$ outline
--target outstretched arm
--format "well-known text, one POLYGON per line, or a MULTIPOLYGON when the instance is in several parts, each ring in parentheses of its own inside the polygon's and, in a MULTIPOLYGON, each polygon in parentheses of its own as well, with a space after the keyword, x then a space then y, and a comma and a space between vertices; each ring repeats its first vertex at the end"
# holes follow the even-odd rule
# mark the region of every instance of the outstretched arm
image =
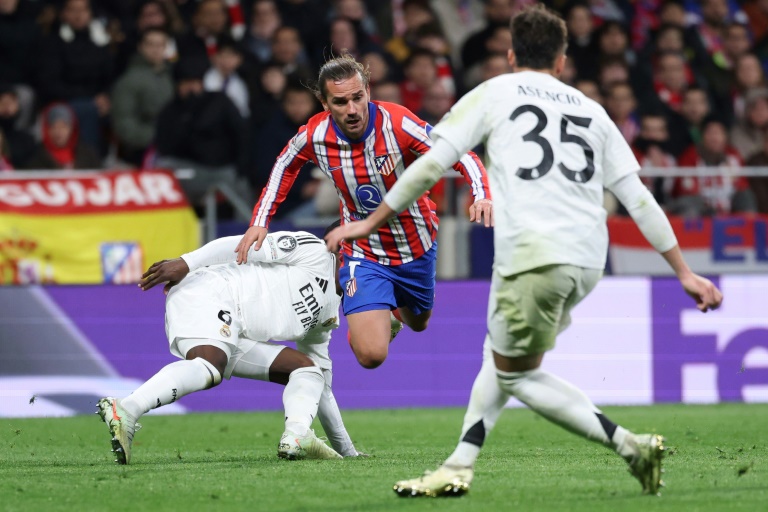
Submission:
POLYGON ((684 259, 669 221, 649 191, 642 183, 635 172, 620 179, 609 187, 619 200, 627 209, 640 230, 651 245, 662 255, 673 270, 687 294, 695 300, 700 311, 704 312, 719 308, 723 298, 722 294, 711 281, 691 271, 684 259))
POLYGON ((346 224, 335 229, 328 234, 325 239, 330 251, 335 252, 339 247, 341 240, 353 240, 367 237, 379 229, 386 221, 412 204, 436 183, 444 173, 459 157, 458 151, 449 143, 442 139, 438 139, 429 151, 410 165, 387 194, 378 208, 364 220, 346 224))

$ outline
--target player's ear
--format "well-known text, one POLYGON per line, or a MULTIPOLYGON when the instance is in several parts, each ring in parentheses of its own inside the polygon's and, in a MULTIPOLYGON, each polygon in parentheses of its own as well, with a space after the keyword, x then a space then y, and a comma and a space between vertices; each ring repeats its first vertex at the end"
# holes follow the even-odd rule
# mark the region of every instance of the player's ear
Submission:
POLYGON ((516 61, 516 57, 514 52, 512 49, 508 49, 507 56, 510 67, 515 68, 516 61))
POLYGON ((567 57, 564 52, 555 59, 554 68, 555 77, 559 77, 564 69, 567 57))

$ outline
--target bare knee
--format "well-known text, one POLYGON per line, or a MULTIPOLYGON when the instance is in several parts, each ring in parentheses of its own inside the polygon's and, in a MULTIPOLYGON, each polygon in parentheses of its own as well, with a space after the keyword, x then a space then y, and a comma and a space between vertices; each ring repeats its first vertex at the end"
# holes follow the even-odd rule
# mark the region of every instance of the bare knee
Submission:
POLYGON ((370 354, 358 354, 357 359, 360 365, 367 369, 374 369, 380 366, 386 360, 386 355, 370 354))
POLYGON ((356 349, 356 351, 353 346, 353 350, 360 365, 367 369, 374 369, 380 366, 387 359, 387 350, 386 346, 382 349, 378 349, 371 347, 365 347, 356 349))
POLYGON ((206 345, 200 345, 192 348, 187 352, 185 358, 188 360, 193 360, 199 357, 214 366, 221 376, 224 374, 228 361, 228 357, 226 353, 217 347, 206 345))

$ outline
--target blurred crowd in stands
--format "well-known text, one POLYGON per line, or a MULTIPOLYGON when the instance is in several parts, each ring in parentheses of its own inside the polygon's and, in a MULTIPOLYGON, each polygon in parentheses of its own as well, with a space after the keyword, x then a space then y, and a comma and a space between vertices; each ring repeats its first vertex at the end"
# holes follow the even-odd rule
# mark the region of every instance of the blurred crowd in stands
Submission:
MULTIPOLYGON (((509 18, 517 9, 534 2, 517 0, 0 0, 0 171, 54 169, 193 168, 195 178, 181 182, 195 206, 212 184, 228 184, 251 204, 265 184, 273 163, 286 143, 321 106, 308 88, 324 60, 345 51, 371 67, 371 99, 401 103, 429 123, 437 123, 459 97, 481 81, 510 71, 505 52, 510 47, 509 18)), ((561 79, 603 104, 644 166, 660 168, 680 166, 712 168, 707 177, 647 178, 647 184, 669 213, 689 216, 746 212, 768 213, 768 177, 734 177, 731 172, 744 166, 768 166, 768 0, 552 0, 544 3, 563 14, 569 30, 568 65, 561 79)), ((339 209, 334 189, 316 171, 304 169, 279 212, 284 216, 332 214, 339 209)), ((607 207, 621 214, 620 204, 607 207)))

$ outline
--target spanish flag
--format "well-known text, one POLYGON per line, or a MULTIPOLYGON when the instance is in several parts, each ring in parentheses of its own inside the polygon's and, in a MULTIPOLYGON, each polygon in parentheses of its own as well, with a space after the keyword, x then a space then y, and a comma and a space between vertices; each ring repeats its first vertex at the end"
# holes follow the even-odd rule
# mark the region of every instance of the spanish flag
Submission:
POLYGON ((199 228, 197 219, 173 173, 162 170, 90 173, 75 172, 37 173, 7 173, 0 178, 0 284, 58 283, 62 284, 133 283, 138 281, 145 268, 153 262, 176 257, 199 247, 199 228))

